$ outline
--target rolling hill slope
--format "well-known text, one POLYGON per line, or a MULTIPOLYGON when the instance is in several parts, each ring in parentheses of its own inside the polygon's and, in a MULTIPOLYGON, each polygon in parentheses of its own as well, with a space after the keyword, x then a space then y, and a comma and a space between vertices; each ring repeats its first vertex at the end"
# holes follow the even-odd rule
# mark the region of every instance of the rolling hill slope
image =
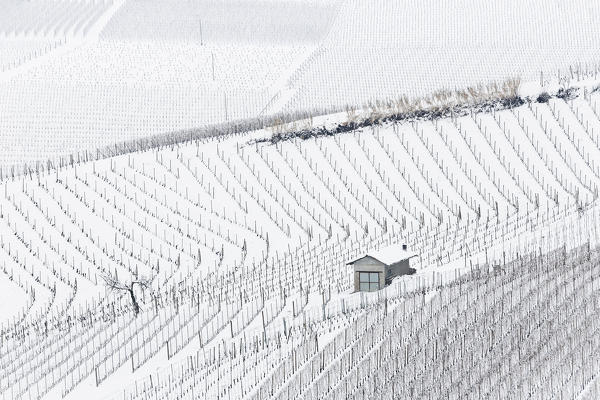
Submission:
MULTIPOLYGON (((80 162, 3 181, 0 187, 0 261, 3 285, 16 293, 9 309, 2 308, 0 391, 5 398, 177 398, 339 398, 387 398, 391 396, 476 397, 511 396, 517 393, 574 397, 595 375, 596 360, 580 352, 594 354, 596 326, 564 317, 571 314, 587 320, 597 314, 597 233, 600 133, 595 83, 583 83, 569 94, 525 98, 520 106, 483 111, 473 108, 445 117, 379 123, 337 134, 281 140, 282 128, 219 136, 88 162, 80 162), (370 249, 401 241, 417 252, 416 275, 395 280, 386 290, 373 294, 352 294, 348 260, 370 249), (113 280, 133 290, 108 291, 104 282, 113 280), (428 385, 437 370, 453 365, 441 379, 428 385), (572 372, 555 375, 556 365, 573 364, 572 372), (513 360, 499 369, 492 362, 498 356, 513 360), (556 357, 557 339, 569 342, 556 357), (503 304, 515 313, 501 319, 503 304), (134 296, 141 309, 138 314, 130 297, 134 296), (508 346, 518 332, 520 344, 508 346)), ((344 115, 298 122, 295 129, 327 133, 319 124, 338 126, 344 115)))
POLYGON ((8 0, 7 11, 0 18, 0 158, 3 172, 73 153, 155 135, 282 112, 286 114, 309 111, 314 114, 401 96, 413 97, 443 89, 453 89, 520 75, 524 80, 552 80, 597 71, 596 23, 600 10, 596 3, 583 0, 521 2, 513 0, 484 4, 471 0, 463 0, 450 7, 438 0, 400 2, 395 0, 359 1, 326 0, 244 1, 237 0, 207 1, 126 0, 122 1, 41 1, 36 3, 8 0))

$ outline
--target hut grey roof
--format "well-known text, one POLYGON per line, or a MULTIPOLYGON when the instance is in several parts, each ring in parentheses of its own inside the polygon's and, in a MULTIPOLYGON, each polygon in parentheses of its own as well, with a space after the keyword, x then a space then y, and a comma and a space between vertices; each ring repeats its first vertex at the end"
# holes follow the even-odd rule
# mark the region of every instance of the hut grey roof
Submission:
POLYGON ((346 263, 351 264, 365 257, 370 257, 375 259, 387 265, 390 265, 409 259, 418 255, 418 253, 402 249, 404 244, 400 243, 381 248, 377 250, 373 250, 366 253, 346 263))

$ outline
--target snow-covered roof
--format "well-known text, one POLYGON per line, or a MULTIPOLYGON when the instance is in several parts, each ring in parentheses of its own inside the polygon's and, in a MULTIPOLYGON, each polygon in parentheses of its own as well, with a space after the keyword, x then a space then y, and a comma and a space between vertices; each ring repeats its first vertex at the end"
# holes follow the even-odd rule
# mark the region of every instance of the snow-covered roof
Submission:
POLYGON ((403 244, 400 243, 381 248, 377 250, 373 250, 366 253, 361 256, 350 261, 346 264, 352 264, 357 261, 365 257, 371 257, 387 265, 391 265, 399 262, 405 260, 409 259, 418 255, 417 253, 403 249, 403 244))

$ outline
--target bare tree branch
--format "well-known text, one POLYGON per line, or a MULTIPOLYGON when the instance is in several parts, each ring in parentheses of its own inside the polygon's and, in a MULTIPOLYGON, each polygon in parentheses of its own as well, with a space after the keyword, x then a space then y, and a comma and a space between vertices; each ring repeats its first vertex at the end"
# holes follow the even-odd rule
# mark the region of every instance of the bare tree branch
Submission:
POLYGON ((118 277, 107 274, 109 275, 102 275, 102 279, 103 279, 107 288, 111 291, 123 291, 128 293, 130 297, 135 315, 137 316, 140 311, 140 306, 134 290, 135 285, 138 285, 140 289, 144 292, 148 291, 154 299, 154 294, 151 287, 152 279, 143 277, 136 280, 132 280, 131 282, 122 282, 118 280, 118 277))

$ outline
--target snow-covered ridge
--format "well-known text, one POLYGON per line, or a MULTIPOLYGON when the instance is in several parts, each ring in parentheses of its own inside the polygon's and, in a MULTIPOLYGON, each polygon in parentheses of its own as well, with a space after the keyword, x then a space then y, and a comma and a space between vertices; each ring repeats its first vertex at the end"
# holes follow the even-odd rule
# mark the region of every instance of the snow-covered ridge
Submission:
POLYGON ((600 14, 599 5, 585 0, 558 2, 532 1, 502 0, 502 4, 459 1, 450 10, 439 0, 405 3, 394 0, 360 1, 168 1, 162 0, 94 1, 6 0, 0 20, 0 42, 29 40, 42 41, 25 54, 4 54, 0 43, 0 93, 0 167, 18 169, 64 155, 132 140, 236 120, 281 113, 292 114, 316 110, 343 110, 346 105, 356 106, 402 95, 412 97, 442 89, 458 88, 513 76, 535 81, 541 72, 545 81, 579 71, 596 72, 599 55, 595 41, 595 21, 600 14), (565 22, 557 23, 552 13, 562 9, 565 22))

